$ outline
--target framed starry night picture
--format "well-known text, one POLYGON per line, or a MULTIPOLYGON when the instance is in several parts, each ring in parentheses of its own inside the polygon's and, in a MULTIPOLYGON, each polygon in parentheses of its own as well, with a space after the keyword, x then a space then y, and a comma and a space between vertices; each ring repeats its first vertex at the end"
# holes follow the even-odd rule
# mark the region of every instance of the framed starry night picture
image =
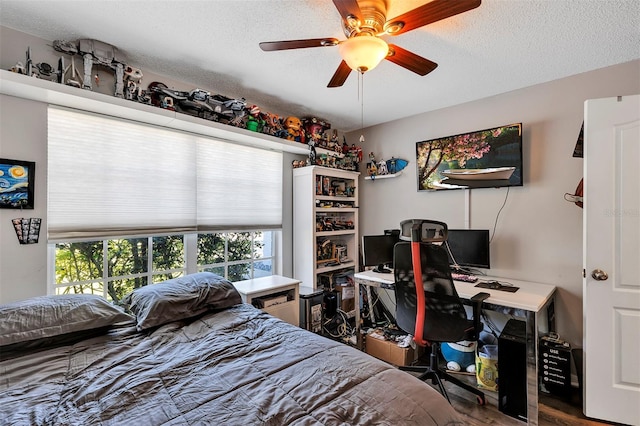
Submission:
POLYGON ((35 162, 31 162, 25 161, 0 158, 0 208, 17 209, 34 209, 34 204, 35 166, 35 162))

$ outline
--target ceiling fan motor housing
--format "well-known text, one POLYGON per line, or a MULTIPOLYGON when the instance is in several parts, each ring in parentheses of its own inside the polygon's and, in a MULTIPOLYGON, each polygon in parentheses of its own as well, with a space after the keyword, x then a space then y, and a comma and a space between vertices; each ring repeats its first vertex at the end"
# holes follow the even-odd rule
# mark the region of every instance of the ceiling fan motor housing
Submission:
POLYGON ((350 38, 362 33, 368 33, 368 35, 376 35, 384 32, 384 25, 386 21, 387 7, 387 0, 360 0, 358 3, 360 7, 362 21, 358 20, 357 17, 347 17, 347 19, 342 21, 345 35, 350 38))

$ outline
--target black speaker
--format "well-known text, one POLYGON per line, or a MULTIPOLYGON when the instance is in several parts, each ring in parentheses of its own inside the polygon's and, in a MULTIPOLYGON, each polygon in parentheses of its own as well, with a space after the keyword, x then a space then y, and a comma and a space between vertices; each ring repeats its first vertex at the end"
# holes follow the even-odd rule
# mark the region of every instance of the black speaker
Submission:
POLYGON ((524 321, 510 319, 505 326, 498 340, 498 398, 499 396, 498 407, 501 412, 520 420, 527 421, 527 369, 526 336, 526 326, 524 321))
POLYGON ((336 315, 338 306, 338 297, 335 291, 329 291, 324 293, 322 306, 323 308, 323 313, 325 318, 328 319, 332 318, 336 315))

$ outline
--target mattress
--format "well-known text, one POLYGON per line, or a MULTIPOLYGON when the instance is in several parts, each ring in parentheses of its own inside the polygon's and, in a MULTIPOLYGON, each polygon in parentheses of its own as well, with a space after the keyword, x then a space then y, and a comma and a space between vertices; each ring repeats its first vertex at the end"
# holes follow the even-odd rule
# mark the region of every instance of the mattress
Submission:
POLYGON ((138 331, 133 323, 112 327, 104 334, 82 339, 71 344, 58 344, 3 352, 0 362, 0 425, 354 425, 462 425, 456 413, 443 397, 429 385, 398 369, 351 347, 293 326, 247 304, 239 304, 229 308, 165 324, 148 331, 138 331))

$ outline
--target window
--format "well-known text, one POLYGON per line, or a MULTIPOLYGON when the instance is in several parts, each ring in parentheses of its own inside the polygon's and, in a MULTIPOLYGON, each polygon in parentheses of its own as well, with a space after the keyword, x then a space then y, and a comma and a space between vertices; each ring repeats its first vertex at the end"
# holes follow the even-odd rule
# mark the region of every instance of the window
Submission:
POLYGON ((64 242, 55 244, 55 294, 84 293, 99 294, 110 300, 117 301, 136 288, 149 284, 181 276, 192 271, 210 271, 235 281, 274 274, 275 259, 274 251, 276 231, 260 231, 234 232, 125 238, 91 241, 64 242), (187 260, 191 245, 195 246, 197 261, 192 264, 187 260))
POLYGON ((136 287, 201 270, 210 270, 234 280, 273 274, 277 258, 274 249, 274 237, 282 226, 282 153, 246 146, 202 136, 99 115, 50 107, 48 126, 48 201, 47 229, 51 264, 50 282, 56 292, 99 292, 116 301, 136 287))
POLYGON ((258 277, 272 275, 274 262, 273 249, 273 233, 268 231, 261 231, 257 232, 198 234, 198 270, 210 271, 226 277, 232 281, 236 281, 258 277))

